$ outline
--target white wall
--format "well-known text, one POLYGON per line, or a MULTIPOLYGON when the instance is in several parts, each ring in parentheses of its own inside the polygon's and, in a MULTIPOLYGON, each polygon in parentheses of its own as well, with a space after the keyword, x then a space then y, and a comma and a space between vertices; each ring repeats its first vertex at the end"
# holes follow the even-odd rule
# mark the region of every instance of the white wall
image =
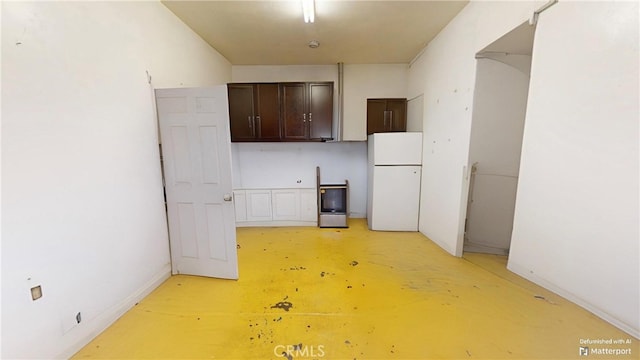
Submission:
MULTIPOLYGON (((637 2, 560 2, 541 14, 535 37, 531 78, 509 266, 511 270, 570 299, 638 338, 639 281, 638 208, 638 8, 637 2)), ((475 75, 475 53, 491 42, 527 20, 544 2, 471 2, 429 45, 410 68, 409 98, 424 92, 425 101, 424 146, 420 231, 451 253, 460 256, 467 181, 463 170, 468 163, 472 92, 475 75)))
POLYGON ((2 194, 2 358, 65 358, 71 355, 170 274, 168 243, 163 201, 152 87, 205 86, 230 81, 231 65, 158 2, 2 2, 2 194), (42 285, 43 298, 31 301, 30 287, 42 285), (74 319, 77 312, 82 312, 82 322, 78 325, 74 319), (148 84, 146 70, 151 74, 153 85, 148 84))
POLYGON ((407 105, 407 132, 422 132, 423 126, 424 104, 424 98, 422 94, 408 100, 407 105))
POLYGON ((475 54, 488 45, 528 19, 544 1, 536 2, 471 2, 451 21, 413 62, 409 70, 408 99, 424 93, 424 137, 420 219, 420 231, 456 257, 462 254, 463 236, 468 184, 468 163, 471 119, 476 66, 475 54))
MULTIPOLYGON (((321 166, 321 179, 322 183, 333 182, 343 182, 348 178, 350 185, 350 212, 352 217, 366 217, 366 175, 367 155, 366 142, 340 142, 318 143, 296 142, 280 142, 276 143, 232 143, 232 165, 234 173, 234 188, 312 188, 316 186, 315 175, 315 166, 321 166)), ((243 66, 232 66, 232 82, 277 82, 300 81, 334 81, 334 120, 337 118, 337 91, 338 69, 337 65, 258 66, 243 66)), ((334 136, 336 136, 337 123, 334 121, 334 136)))
POLYGON ((551 289, 580 304, 638 338, 640 334, 640 236, 638 226, 639 214, 639 73, 638 2, 561 2, 541 15, 535 38, 528 107, 526 120, 512 244, 508 268, 551 289))
POLYGON ((337 83, 338 75, 338 69, 337 65, 232 65, 232 82, 255 82, 259 81, 264 82, 310 81, 333 81, 337 83))
POLYGON ((367 103, 367 98, 406 98, 408 70, 408 64, 344 64, 344 106, 343 141, 367 141, 366 129, 367 103))

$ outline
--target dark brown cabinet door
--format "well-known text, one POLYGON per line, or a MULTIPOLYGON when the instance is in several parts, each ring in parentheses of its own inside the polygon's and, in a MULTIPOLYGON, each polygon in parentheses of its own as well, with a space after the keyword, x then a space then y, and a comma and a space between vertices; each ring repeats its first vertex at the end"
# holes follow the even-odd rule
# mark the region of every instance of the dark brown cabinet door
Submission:
POLYGON ((252 141, 256 138, 254 106, 254 88, 252 84, 228 84, 228 91, 229 110, 231 141, 252 141))
POLYGON ((394 132, 401 132, 406 131, 406 99, 391 99, 387 101, 387 112, 389 131, 394 132))
POLYGON ((268 84, 256 84, 255 86, 256 112, 255 125, 257 129, 257 139, 260 140, 270 141, 279 140, 281 136, 280 131, 280 120, 279 97, 279 87, 277 83, 272 83, 268 84))
POLYGON ((386 108, 386 100, 369 99, 367 102, 367 135, 380 132, 386 132, 386 123, 387 119, 386 108))
POLYGON ((406 131, 406 99, 367 99, 367 135, 382 132, 401 132, 406 131))
POLYGON ((309 129, 309 139, 332 139, 332 133, 333 101, 333 83, 310 83, 308 86, 308 97, 309 101, 307 118, 309 129))
POLYGON ((283 126, 283 139, 288 140, 303 140, 307 139, 307 130, 308 123, 306 107, 306 83, 281 83, 280 86, 281 96, 282 94, 281 102, 283 126))

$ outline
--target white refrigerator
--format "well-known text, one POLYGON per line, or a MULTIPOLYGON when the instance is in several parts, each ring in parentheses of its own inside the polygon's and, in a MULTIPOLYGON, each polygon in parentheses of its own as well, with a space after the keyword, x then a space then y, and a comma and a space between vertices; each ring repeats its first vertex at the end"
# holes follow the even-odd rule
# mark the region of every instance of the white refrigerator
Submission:
POLYGON ((393 132, 391 133, 376 133, 368 136, 368 192, 367 215, 368 226, 371 230, 394 231, 417 231, 419 207, 422 154, 422 133, 414 132, 393 132))

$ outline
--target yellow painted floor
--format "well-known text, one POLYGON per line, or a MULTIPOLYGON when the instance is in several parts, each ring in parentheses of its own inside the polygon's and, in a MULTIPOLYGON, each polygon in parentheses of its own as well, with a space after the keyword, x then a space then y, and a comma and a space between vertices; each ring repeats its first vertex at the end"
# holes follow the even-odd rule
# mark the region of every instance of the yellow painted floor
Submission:
POLYGON ((507 271, 505 257, 467 253, 463 258, 452 257, 419 233, 370 232, 363 219, 351 219, 349 229, 287 228, 238 228, 240 280, 233 281, 187 276, 173 276, 73 357, 81 359, 334 359, 638 359, 639 341, 574 304, 507 271), (601 355, 579 356, 580 339, 623 339, 623 344, 590 345, 590 348, 631 349, 631 355, 601 355))

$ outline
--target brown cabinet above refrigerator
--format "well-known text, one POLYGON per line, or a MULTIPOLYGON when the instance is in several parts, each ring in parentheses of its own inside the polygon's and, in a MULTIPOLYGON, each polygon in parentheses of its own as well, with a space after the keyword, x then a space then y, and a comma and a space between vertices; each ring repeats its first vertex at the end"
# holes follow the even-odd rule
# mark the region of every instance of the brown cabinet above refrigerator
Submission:
POLYGON ((403 98, 387 98, 385 99, 367 99, 367 136, 374 133, 391 132, 402 132, 406 131, 407 100, 403 98))

